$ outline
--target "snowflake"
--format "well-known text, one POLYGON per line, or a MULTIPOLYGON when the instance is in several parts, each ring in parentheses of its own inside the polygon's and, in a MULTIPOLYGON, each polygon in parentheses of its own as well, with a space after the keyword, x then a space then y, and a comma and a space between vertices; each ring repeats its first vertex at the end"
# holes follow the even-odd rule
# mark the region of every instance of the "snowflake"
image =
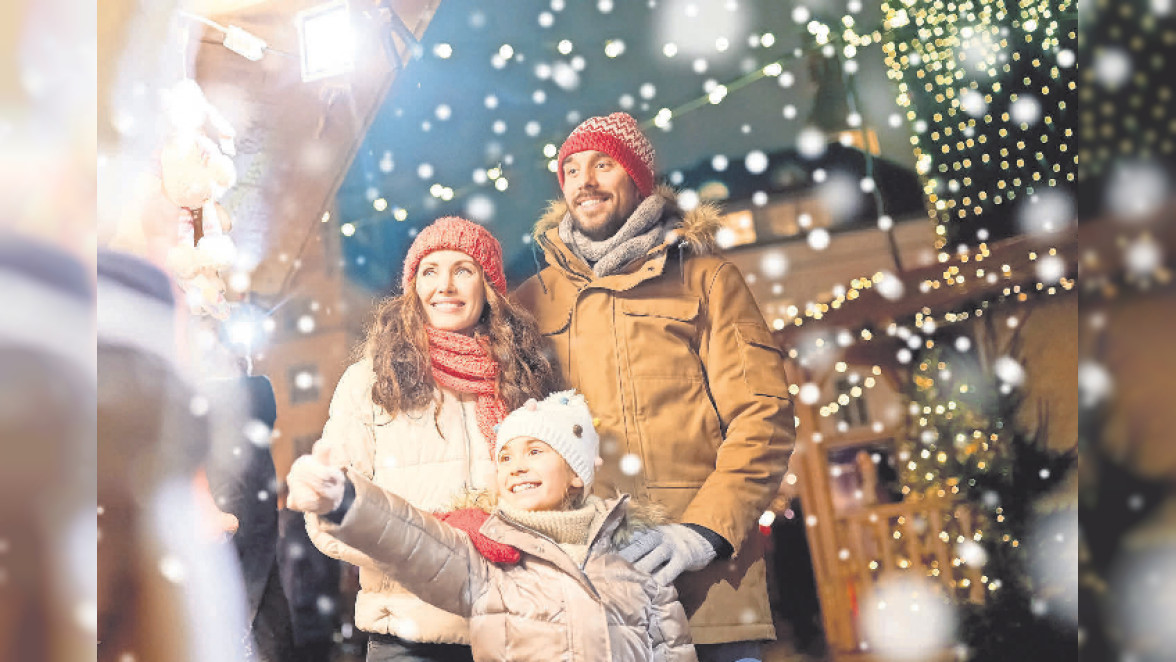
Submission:
POLYGON ((1040 102, 1034 97, 1024 96, 1019 98, 1010 105, 1010 114, 1013 120, 1019 124, 1031 125, 1036 123, 1040 119, 1042 110, 1040 102))
POLYGON ((745 167, 750 174, 761 174, 766 170, 769 164, 769 160, 767 156, 763 151, 757 150, 753 150, 746 155, 744 162, 745 167))
POLYGON ((904 293, 904 287, 901 279, 890 271, 884 271, 882 277, 876 285, 876 288, 880 295, 887 299, 892 301, 900 299, 904 293))
POLYGON ((1108 47, 1097 51, 1094 56, 1093 68, 1096 80, 1109 91, 1116 91, 1127 83, 1131 77, 1133 66, 1131 56, 1125 49, 1116 47, 1108 47))
POLYGON ((996 359, 993 365, 994 372, 999 379, 1007 385, 1015 387, 1020 385, 1024 382, 1025 376, 1025 371, 1021 364, 1013 358, 1007 356, 1003 356, 996 359))
POLYGON ((816 159, 824 154, 826 147, 826 141, 824 133, 819 129, 815 127, 806 127, 797 135, 797 148, 802 157, 809 159, 816 159))
POLYGON ((635 454, 630 453, 624 455, 620 460, 620 469, 623 474, 627 476, 635 476, 640 472, 642 464, 641 459, 635 454))
POLYGON ((183 562, 175 556, 170 555, 166 555, 160 559, 158 567, 161 574, 169 581, 176 584, 182 584, 186 577, 187 570, 183 562))

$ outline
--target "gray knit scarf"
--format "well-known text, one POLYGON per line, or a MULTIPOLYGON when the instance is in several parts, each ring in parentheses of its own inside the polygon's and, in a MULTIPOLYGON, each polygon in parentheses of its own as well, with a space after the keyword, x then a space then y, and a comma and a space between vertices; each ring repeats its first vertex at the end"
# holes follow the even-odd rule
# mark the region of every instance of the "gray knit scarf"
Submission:
POLYGON ((574 221, 570 212, 566 212, 558 227, 558 234, 561 240, 590 265, 598 278, 618 272, 634 260, 642 257, 662 242, 668 229, 662 221, 665 201, 661 195, 650 195, 644 199, 616 233, 605 240, 595 241, 583 234, 574 227, 574 221))

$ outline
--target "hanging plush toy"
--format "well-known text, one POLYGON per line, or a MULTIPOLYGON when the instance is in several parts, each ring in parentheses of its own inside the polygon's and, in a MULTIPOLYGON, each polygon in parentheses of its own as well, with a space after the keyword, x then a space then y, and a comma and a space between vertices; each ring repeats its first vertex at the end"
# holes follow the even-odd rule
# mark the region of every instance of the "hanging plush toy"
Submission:
POLYGON ((219 319, 228 318, 228 304, 224 296, 225 284, 219 271, 232 266, 236 260, 236 248, 228 232, 233 224, 225 208, 217 202, 236 181, 236 170, 231 158, 235 153, 234 141, 235 133, 223 116, 209 103, 195 81, 186 78, 164 93, 164 107, 171 124, 170 132, 160 155, 161 178, 164 194, 182 210, 177 220, 177 242, 168 253, 167 263, 184 292, 192 314, 208 314, 219 319))

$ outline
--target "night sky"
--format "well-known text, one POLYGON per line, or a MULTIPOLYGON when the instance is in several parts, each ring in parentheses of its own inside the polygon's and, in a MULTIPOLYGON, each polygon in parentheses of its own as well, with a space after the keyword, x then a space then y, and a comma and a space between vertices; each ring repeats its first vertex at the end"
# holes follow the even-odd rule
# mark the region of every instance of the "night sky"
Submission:
MULTIPOLYGON (((824 59, 812 52, 804 24, 813 17, 830 24, 849 12, 862 24, 877 23, 876 8, 841 2, 810 2, 805 6, 782 2, 653 0, 648 2, 533 0, 494 4, 469 0, 443 0, 426 32, 418 54, 397 77, 338 193, 338 228, 350 222, 356 231, 343 242, 348 274, 373 291, 387 291, 416 230, 442 215, 457 214, 486 224, 502 242, 512 286, 535 271, 535 258, 525 238, 548 200, 558 197, 557 181, 543 149, 556 149, 571 129, 585 118, 624 109, 643 123, 656 149, 659 179, 688 188, 701 169, 728 180, 737 191, 750 153, 767 174, 792 165, 778 162, 782 155, 792 155, 805 127, 840 113, 844 91, 814 84, 814 64, 824 59), (675 111, 667 130, 653 125, 652 120, 663 107, 675 111), (833 99, 814 116, 814 99, 833 99)), ((895 102, 896 88, 887 78, 879 47, 858 54, 856 78, 862 124, 878 132, 884 158, 906 167, 913 166, 908 127, 895 102)))

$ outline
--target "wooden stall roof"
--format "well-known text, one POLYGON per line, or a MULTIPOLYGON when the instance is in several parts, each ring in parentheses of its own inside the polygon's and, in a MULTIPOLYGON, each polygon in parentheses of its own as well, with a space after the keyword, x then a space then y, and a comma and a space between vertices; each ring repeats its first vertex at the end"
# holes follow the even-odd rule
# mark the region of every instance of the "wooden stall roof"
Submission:
MULTIPOLYGON (((193 74, 209 99, 236 129, 238 181, 222 201, 234 217, 233 235, 239 249, 257 257, 257 266, 252 277, 252 289, 261 296, 280 297, 300 268, 313 267, 301 258, 322 259, 323 251, 305 251, 307 244, 319 240, 322 215, 331 209, 337 191, 388 92, 398 71, 385 51, 384 39, 393 32, 380 14, 393 9, 410 32, 419 40, 432 18, 441 0, 405 0, 351 3, 356 33, 356 67, 353 72, 310 82, 302 82, 299 37, 295 17, 301 10, 323 4, 323 0, 271 0, 267 1, 201 0, 183 3, 183 10, 223 25, 236 25, 267 41, 268 49, 261 61, 251 61, 225 48, 221 32, 199 23, 194 34, 201 35, 193 74)), ((409 45, 397 37, 392 41, 403 62, 410 62, 409 45)))

